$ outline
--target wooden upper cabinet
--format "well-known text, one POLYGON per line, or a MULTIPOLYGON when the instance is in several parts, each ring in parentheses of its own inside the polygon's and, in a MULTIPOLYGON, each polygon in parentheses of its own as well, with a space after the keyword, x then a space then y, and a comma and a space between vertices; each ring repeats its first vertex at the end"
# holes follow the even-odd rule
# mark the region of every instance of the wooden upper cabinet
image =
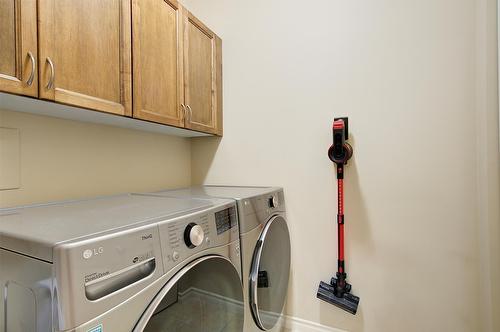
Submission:
POLYGON ((132 0, 133 62, 134 101, 133 112, 134 117, 146 120, 177 126, 183 126, 183 110, 181 106, 183 99, 181 62, 182 48, 181 27, 182 19, 180 7, 176 0, 132 0))
POLYGON ((0 91, 32 96, 38 96, 37 51, 37 4, 36 0, 0 0, 0 91))
POLYGON ((39 33, 40 97, 58 102, 121 115, 131 115, 131 0, 86 0, 82 1, 68 0, 39 0, 38 5, 39 33))
POLYGON ((187 10, 185 10, 184 21, 183 73, 184 73, 184 102, 187 109, 185 123, 185 127, 195 130, 220 135, 222 135, 222 84, 221 39, 217 36, 187 10))
POLYGON ((222 136, 222 40, 175 0, 0 0, 0 91, 37 97, 63 104, 116 114, 222 136))

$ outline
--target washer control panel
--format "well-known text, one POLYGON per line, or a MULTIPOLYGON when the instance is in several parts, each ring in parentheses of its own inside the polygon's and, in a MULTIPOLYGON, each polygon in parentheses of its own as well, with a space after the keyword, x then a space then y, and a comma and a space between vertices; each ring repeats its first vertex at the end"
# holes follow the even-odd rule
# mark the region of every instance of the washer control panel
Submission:
POLYGON ((196 253, 211 248, 226 245, 234 241, 239 239, 239 233, 236 207, 234 202, 229 202, 208 209, 159 223, 160 242, 161 242, 164 267, 165 271, 167 271, 196 253))
POLYGON ((163 263, 158 228, 156 223, 112 233, 93 238, 59 244, 54 249, 54 258, 55 280, 57 279, 58 301, 61 305, 60 317, 69 317, 63 330, 80 324, 101 313, 102 308, 111 308, 121 303, 135 294, 141 289, 163 275, 163 263), (82 308, 76 314, 74 308, 82 308))
POLYGON ((219 235, 229 230, 238 225, 236 210, 237 209, 233 206, 222 210, 215 213, 215 218, 217 233, 219 235))

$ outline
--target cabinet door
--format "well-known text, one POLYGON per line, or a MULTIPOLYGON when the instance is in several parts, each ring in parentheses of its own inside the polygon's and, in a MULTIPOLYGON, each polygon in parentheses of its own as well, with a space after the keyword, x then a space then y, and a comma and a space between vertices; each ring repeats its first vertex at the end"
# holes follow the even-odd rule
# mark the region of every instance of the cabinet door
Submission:
POLYGON ((184 63, 185 103, 187 110, 186 114, 185 127, 200 131, 222 135, 222 83, 221 76, 222 72, 221 57, 221 40, 209 29, 189 12, 185 10, 184 39, 184 63))
POLYGON ((87 0, 83 1, 67 0, 39 0, 39 41, 40 63, 40 97, 58 102, 121 115, 131 115, 131 0, 87 0))
POLYGON ((180 70, 182 47, 182 40, 180 32, 182 21, 179 5, 176 0, 133 0, 132 5, 133 37, 133 77, 134 87, 133 92, 134 98, 133 115, 137 118, 177 126, 183 126, 183 115, 181 104, 183 99, 182 82, 182 74, 180 70))
POLYGON ((37 13, 36 0, 0 0, 0 91, 32 96, 38 96, 38 77, 36 68, 37 62, 37 13))

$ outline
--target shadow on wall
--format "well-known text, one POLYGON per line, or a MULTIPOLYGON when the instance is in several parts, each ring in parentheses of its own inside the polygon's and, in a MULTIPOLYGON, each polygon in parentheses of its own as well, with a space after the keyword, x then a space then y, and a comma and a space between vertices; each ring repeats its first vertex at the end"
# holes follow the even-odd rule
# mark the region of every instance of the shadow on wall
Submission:
POLYGON ((191 159, 192 165, 194 162, 194 156, 196 156, 196 172, 192 171, 191 178, 191 185, 200 185, 204 183, 208 173, 210 169, 222 138, 223 137, 203 137, 201 138, 192 138, 191 151, 191 159), (192 144, 197 143, 199 144, 192 144))
MULTIPOLYGON (((349 162, 345 169, 345 181, 344 179, 345 201, 346 267, 348 275, 348 282, 353 285, 353 294, 361 297, 357 313, 353 315, 335 306, 318 299, 320 305, 319 320, 320 324, 349 331, 364 331, 364 304, 370 300, 363 291, 363 286, 360 281, 367 276, 362 276, 352 271, 361 270, 355 266, 363 263, 358 258, 364 257, 375 249, 372 237, 372 232, 364 198, 361 190, 360 179, 356 162, 356 152, 355 139, 351 133, 349 143, 353 146, 354 152, 353 158, 349 162)), ((332 162, 332 183, 336 183, 336 167, 332 162)), ((334 266, 336 267, 336 250, 332 250, 331 258, 335 260, 334 266)), ((335 239, 332 243, 337 244, 337 233, 331 234, 335 239)), ((336 205, 333 212, 336 216, 336 205)), ((334 275, 336 271, 332 271, 332 276, 334 275)), ((331 222, 335 222, 334 218, 331 222)))
MULTIPOLYGON (((350 259, 349 253, 351 248, 363 249, 363 254, 372 252, 376 249, 373 242, 371 226, 363 194, 361 189, 360 178, 356 162, 356 154, 355 139, 351 133, 350 138, 350 142, 353 146, 354 152, 353 157, 350 162, 346 167, 344 184, 345 188, 345 215, 346 223, 345 227, 346 237, 347 259, 350 259)), ((332 173, 335 174, 335 169, 332 173)))

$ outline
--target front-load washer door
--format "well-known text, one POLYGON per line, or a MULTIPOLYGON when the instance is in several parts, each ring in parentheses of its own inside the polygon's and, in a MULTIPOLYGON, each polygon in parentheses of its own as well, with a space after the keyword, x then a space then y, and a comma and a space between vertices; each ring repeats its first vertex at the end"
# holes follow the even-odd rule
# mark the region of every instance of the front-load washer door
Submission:
POLYGON ((198 259, 190 263, 169 280, 150 304, 137 324, 133 332, 156 332, 242 332, 244 321, 243 294, 240 276, 232 263, 222 256, 209 255, 198 259))
POLYGON ((254 252, 250 274, 249 289, 249 298, 251 311, 254 319, 258 327, 263 330, 269 330, 275 326, 281 316, 286 297, 289 278, 291 253, 289 232, 285 219, 281 216, 273 216, 266 224, 261 233, 254 252))

